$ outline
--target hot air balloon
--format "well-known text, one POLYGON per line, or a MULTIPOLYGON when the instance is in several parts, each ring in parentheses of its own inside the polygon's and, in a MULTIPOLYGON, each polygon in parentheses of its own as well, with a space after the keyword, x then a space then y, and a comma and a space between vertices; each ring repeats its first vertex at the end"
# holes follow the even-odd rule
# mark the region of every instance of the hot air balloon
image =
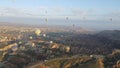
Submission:
POLYGON ((39 36, 41 32, 41 30, 37 29, 35 32, 36 35, 39 36))
POLYGON ((112 21, 112 18, 110 18, 110 21, 112 21))
POLYGON ((51 45, 53 42, 54 41, 50 41, 51 45))
POLYGON ((22 44, 22 41, 19 41, 18 44, 22 44))
POLYGON ((9 0, 13 3, 17 0, 9 0))
POLYGON ((72 25, 74 29, 75 25, 75 24, 72 25))
POLYGON ((67 20, 70 18, 66 17, 66 21, 67 20))
MULTIPOLYGON (((48 22, 48 20, 49 19, 45 18, 45 21, 48 22)), ((46 16, 47 15, 47 11, 45 11, 46 16)))
POLYGON ((43 37, 46 37, 46 34, 43 34, 43 37))
POLYGON ((85 18, 87 17, 83 17, 83 20, 87 19, 85 18))
POLYGON ((17 51, 18 50, 18 46, 13 46, 12 49, 12 51, 17 51))
POLYGON ((73 33, 75 29, 75 24, 72 25, 73 29, 73 33))
POLYGON ((46 17, 45 21, 48 22, 48 19, 46 17))
POLYGON ((36 47, 35 43, 32 43, 32 47, 36 47))
POLYGON ((70 47, 68 46, 66 46, 66 52, 69 52, 70 51, 70 47))
POLYGON ((47 11, 44 12, 47 14, 47 11))
POLYGON ((33 37, 31 36, 28 38, 33 39, 33 37))

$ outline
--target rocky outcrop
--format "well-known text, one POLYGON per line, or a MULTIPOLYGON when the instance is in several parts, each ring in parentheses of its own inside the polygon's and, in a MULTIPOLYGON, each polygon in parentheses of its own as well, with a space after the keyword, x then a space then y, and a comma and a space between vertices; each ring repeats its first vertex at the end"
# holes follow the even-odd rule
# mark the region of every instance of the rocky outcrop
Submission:
POLYGON ((35 67, 34 68, 104 68, 104 66, 103 59, 99 58, 92 58, 88 56, 83 56, 85 57, 70 58, 60 58, 51 60, 44 63, 43 63, 45 66, 42 65, 43 66, 41 67, 41 65, 38 65, 35 67))
POLYGON ((113 64, 113 68, 120 68, 120 60, 118 60, 114 66, 113 64))

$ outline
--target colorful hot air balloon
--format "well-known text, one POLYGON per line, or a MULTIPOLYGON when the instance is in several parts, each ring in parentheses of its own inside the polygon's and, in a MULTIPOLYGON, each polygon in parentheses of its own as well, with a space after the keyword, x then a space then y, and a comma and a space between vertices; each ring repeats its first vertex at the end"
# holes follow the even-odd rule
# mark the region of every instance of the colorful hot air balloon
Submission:
POLYGON ((39 36, 41 32, 41 30, 37 29, 35 32, 36 35, 39 36))

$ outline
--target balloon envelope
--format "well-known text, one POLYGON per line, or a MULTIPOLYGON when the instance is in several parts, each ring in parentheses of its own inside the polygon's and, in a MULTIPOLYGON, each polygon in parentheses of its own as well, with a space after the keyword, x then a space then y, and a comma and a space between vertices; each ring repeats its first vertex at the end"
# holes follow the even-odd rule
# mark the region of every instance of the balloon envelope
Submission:
POLYGON ((37 29, 35 32, 35 34, 39 36, 41 32, 41 30, 37 29))

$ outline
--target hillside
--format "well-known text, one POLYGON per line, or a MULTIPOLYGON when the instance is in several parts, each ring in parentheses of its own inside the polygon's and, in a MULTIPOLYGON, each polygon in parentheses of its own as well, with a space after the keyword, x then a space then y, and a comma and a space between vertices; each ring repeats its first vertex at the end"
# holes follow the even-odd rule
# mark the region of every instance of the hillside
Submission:
POLYGON ((107 55, 107 56, 98 55, 94 55, 86 56, 88 55, 78 56, 63 58, 58 58, 50 60, 47 61, 43 63, 39 63, 29 67, 27 68, 120 68, 120 52, 118 53, 117 51, 116 53, 107 55))
POLYGON ((106 31, 103 31, 98 33, 92 34, 86 34, 76 33, 78 34, 72 33, 51 33, 47 35, 50 35, 51 38, 49 39, 55 41, 57 43, 59 43, 65 45, 69 45, 71 48, 71 53, 76 54, 76 53, 87 54, 108 54, 113 53, 111 52, 115 49, 120 49, 120 31, 118 30, 110 30, 106 31), (60 36, 62 35, 63 37, 60 36))
POLYGON ((45 62, 45 63, 38 65, 37 65, 33 68, 104 68, 104 67, 103 63, 102 58, 99 58, 95 59, 97 58, 92 58, 88 56, 84 56, 82 57, 78 57, 74 58, 76 57, 69 58, 71 57, 67 58, 59 58, 48 61, 45 62), (43 66, 45 67, 42 67, 43 66))

